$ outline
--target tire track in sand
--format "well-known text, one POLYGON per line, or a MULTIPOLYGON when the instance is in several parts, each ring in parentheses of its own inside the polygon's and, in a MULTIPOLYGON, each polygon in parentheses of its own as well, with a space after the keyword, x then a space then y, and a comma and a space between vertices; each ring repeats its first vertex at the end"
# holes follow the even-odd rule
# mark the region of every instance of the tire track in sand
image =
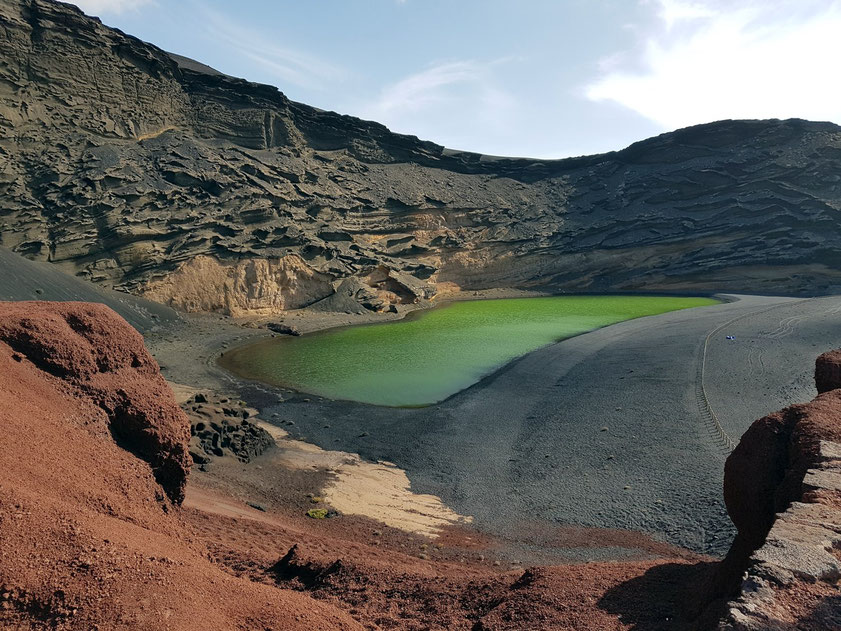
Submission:
MULTIPOLYGON (((723 455, 729 455, 733 450, 738 442, 725 430, 710 403, 706 387, 706 364, 709 345, 714 336, 729 326, 742 320, 760 315, 779 308, 802 304, 813 299, 809 298, 799 301, 780 304, 739 315, 716 327, 708 333, 704 340, 696 370, 696 399, 702 420, 710 436, 718 445, 723 455)), ((803 320, 805 316, 794 316, 780 321, 778 328, 767 335, 767 337, 778 338, 790 334, 798 323, 803 320)))

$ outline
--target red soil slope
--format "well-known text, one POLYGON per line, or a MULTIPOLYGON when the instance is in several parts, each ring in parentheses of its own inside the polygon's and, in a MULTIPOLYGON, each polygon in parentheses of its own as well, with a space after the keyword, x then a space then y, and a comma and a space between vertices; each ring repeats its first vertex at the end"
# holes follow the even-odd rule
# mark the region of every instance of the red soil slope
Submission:
POLYGON ((357 629, 362 628, 343 612, 302 595, 232 577, 207 560, 204 547, 189 535, 173 501, 181 498, 186 474, 188 425, 137 333, 109 308, 90 304, 0 303, 0 542, 0 627, 5 629, 54 628, 91 629, 357 629))

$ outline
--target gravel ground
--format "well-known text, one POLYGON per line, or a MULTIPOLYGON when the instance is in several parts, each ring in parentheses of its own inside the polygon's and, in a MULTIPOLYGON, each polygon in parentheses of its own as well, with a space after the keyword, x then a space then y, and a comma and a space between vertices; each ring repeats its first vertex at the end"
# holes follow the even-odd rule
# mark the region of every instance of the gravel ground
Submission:
MULTIPOLYGON (((438 495, 458 513, 474 516, 476 528, 510 542, 510 556, 533 562, 639 557, 638 548, 574 546, 559 551, 553 526, 575 525, 643 531, 660 540, 712 555, 724 554, 734 533, 722 500, 723 463, 727 452, 703 415, 698 393, 698 367, 708 334, 705 383, 709 403, 727 433, 736 439, 757 417, 788 404, 812 398, 811 372, 816 354, 841 345, 841 297, 807 299, 741 296, 725 304, 628 321, 555 344, 529 354, 439 405, 417 409, 383 408, 350 402, 332 401, 233 379, 212 366, 191 363, 194 379, 215 379, 238 389, 242 398, 257 406, 294 435, 326 448, 357 452, 370 459, 391 461, 407 471, 414 491, 438 495)), ((180 343, 201 346, 204 342, 179 335, 180 343)), ((183 364, 176 354, 164 352, 177 365, 183 364)), ((174 367, 172 379, 184 372, 174 367)))

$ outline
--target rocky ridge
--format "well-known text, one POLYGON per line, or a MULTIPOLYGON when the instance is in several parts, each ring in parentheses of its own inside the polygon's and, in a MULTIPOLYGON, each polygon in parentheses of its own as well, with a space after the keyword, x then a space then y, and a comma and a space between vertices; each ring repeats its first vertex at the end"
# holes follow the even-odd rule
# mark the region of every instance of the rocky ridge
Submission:
POLYGON ((841 629, 841 446, 841 351, 832 351, 817 358, 815 378, 820 394, 810 403, 792 406, 755 422, 728 459, 725 471, 725 498, 730 516, 738 529, 738 535, 723 567, 725 576, 729 567, 744 569, 737 597, 729 603, 727 613, 718 628, 724 631, 788 631, 796 629, 841 629))
POLYGON ((29 362, 37 369, 55 377, 74 390, 77 396, 93 402, 107 418, 107 428, 118 444, 148 463, 156 480, 171 501, 182 502, 190 463, 185 445, 189 435, 187 419, 175 402, 157 364, 145 349, 143 338, 113 311, 104 305, 80 303, 15 302, 0 304, 0 342, 12 350, 12 360, 29 362))
POLYGON ((838 213, 841 208, 841 127, 804 121, 724 121, 664 134, 613 153, 556 161, 491 157, 456 151, 389 131, 381 125, 293 103, 274 88, 232 78, 111 29, 68 5, 44 0, 9 0, 0 7, 0 178, 0 244, 31 258, 49 261, 104 285, 143 294, 186 310, 217 310, 232 313, 270 313, 327 299, 329 309, 348 304, 344 298, 330 303, 334 289, 374 310, 462 290, 511 287, 572 291, 737 290, 795 293, 825 292, 839 285, 838 213))

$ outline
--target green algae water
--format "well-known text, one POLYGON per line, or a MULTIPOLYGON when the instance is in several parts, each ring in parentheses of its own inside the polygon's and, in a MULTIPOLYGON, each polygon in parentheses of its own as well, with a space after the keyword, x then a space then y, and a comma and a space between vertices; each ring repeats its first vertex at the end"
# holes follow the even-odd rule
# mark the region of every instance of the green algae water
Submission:
POLYGON ((563 296, 557 297, 487 300, 451 303, 400 321, 330 330, 292 338, 275 338, 227 352, 220 362, 222 366, 242 376, 333 399, 342 399, 387 406, 423 406, 438 402, 473 384, 513 359, 553 342, 624 320, 717 303, 714 299, 692 297, 610 296, 563 296))

